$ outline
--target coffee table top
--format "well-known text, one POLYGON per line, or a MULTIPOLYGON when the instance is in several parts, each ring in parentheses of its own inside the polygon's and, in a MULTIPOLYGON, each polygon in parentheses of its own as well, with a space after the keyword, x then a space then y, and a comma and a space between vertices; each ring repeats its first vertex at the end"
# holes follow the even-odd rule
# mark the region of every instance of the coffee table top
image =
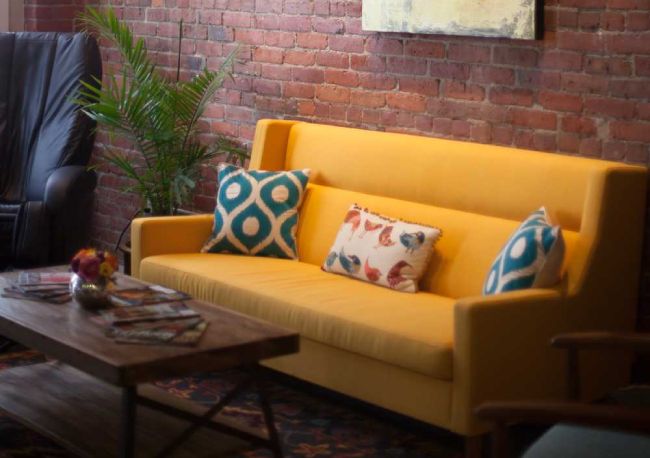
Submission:
MULTIPOLYGON (((219 306, 196 300, 185 301, 190 307, 200 313, 210 324, 196 347, 119 344, 104 335, 104 330, 89 319, 94 313, 82 309, 74 302, 59 305, 18 299, 0 297, 0 334, 32 348, 112 384, 122 386, 133 385, 171 377, 256 363, 261 360, 297 352, 299 348, 299 334, 275 325, 219 306)), ((118 288, 144 286, 149 284, 121 274, 116 274, 118 288)), ((18 272, 0 274, 0 289, 9 286, 8 282, 17 279, 18 272)), ((37 271, 67 269, 62 266, 37 271)))

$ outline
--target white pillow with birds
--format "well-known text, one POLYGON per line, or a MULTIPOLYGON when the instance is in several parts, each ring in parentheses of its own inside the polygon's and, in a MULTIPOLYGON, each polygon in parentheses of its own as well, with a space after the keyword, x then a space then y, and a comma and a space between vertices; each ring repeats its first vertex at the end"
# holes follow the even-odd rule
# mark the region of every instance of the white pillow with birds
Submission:
POLYGON ((483 295, 491 295, 521 289, 550 287, 559 282, 565 251, 565 245, 560 226, 552 226, 545 208, 542 207, 530 215, 517 229, 505 244, 492 265, 484 284, 483 295))
POLYGON ((229 253, 294 259, 298 258, 296 244, 296 230, 298 219, 298 210, 303 200, 310 173, 309 169, 286 171, 248 171, 230 164, 220 164, 218 168, 219 186, 212 234, 200 251, 206 253, 229 253))
POLYGON ((376 214, 355 204, 349 208, 333 245, 323 265, 322 270, 343 275, 399 291, 415 293, 418 289, 418 282, 425 270, 433 252, 433 245, 440 238, 442 231, 438 228, 411 223, 376 214))

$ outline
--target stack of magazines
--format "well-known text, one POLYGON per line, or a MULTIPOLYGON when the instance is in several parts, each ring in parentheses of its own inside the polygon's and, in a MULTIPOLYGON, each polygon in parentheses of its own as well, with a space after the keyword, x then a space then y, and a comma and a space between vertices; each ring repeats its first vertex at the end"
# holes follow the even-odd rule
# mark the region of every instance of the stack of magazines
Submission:
POLYGON ((25 271, 19 273, 17 280, 11 283, 9 287, 4 288, 3 297, 40 301, 57 304, 63 304, 70 300, 69 284, 71 279, 72 273, 66 272, 39 272, 25 271))
POLYGON ((112 291, 109 296, 115 307, 100 312, 93 320, 105 327, 107 335, 119 343, 140 344, 159 344, 192 346, 198 343, 208 324, 198 313, 187 306, 184 301, 191 298, 184 293, 158 286, 145 287, 112 291))

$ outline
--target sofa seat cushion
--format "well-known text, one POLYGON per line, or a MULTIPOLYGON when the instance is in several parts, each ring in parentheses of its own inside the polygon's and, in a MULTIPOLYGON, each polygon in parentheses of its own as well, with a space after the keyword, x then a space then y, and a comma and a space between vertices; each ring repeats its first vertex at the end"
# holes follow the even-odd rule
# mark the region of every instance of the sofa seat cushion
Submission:
POLYGON ((416 293, 405 298, 403 293, 323 272, 317 266, 302 262, 270 258, 198 253, 150 256, 142 260, 140 275, 143 280, 182 290, 199 299, 221 305, 296 330, 303 336, 322 343, 363 355, 440 379, 448 380, 452 378, 453 326, 454 300, 429 293, 416 293))

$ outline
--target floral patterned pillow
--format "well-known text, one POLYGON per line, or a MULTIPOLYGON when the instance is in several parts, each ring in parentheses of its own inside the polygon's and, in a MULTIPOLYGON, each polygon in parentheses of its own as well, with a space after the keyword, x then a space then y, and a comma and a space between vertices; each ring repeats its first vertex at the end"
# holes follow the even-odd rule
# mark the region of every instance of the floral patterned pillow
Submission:
POLYGON ((323 265, 322 270, 347 276, 404 292, 417 292, 417 284, 424 272, 431 256, 433 244, 440 238, 442 231, 437 228, 410 223, 375 214, 354 204, 348 211, 334 243, 323 265))

